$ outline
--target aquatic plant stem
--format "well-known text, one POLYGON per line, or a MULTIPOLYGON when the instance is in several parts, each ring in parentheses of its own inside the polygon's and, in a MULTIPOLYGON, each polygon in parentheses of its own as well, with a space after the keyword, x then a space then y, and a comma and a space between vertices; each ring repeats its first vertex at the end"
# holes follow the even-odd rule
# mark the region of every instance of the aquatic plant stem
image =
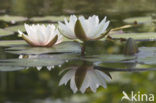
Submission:
POLYGON ((85 43, 83 41, 81 49, 81 56, 85 56, 85 52, 86 46, 85 48, 85 43))

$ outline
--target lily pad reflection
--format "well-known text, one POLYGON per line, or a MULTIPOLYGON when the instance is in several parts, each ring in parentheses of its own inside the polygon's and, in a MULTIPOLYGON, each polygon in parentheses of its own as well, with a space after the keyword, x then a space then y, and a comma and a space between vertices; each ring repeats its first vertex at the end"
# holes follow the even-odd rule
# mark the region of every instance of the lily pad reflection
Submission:
POLYGON ((21 67, 13 66, 0 66, 0 71, 7 71, 5 72, 10 71, 14 71, 21 70, 25 69, 25 67, 21 67))

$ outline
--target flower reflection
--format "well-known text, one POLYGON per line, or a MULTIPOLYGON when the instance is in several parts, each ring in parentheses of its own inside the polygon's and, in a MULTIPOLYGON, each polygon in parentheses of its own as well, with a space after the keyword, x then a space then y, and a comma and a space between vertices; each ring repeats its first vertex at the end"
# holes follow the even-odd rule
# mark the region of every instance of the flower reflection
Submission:
POLYGON ((70 87, 75 94, 78 90, 82 93, 84 93, 89 87, 93 92, 97 92, 96 91, 99 86, 101 86, 105 88, 107 87, 106 82, 106 81, 110 81, 111 80, 111 76, 110 76, 109 72, 104 72, 98 69, 95 69, 93 66, 93 65, 84 64, 80 66, 74 66, 70 67, 62 71, 62 73, 66 71, 65 70, 68 70, 67 71, 61 79, 59 83, 59 85, 61 85, 65 84, 66 85, 70 80, 70 87))

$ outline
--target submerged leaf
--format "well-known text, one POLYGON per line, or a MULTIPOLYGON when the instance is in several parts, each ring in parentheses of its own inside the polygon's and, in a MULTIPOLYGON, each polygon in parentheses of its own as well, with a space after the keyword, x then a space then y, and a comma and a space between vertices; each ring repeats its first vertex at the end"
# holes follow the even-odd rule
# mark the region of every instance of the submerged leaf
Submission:
POLYGON ((6 72, 10 71, 14 71, 21 70, 25 69, 25 67, 21 67, 13 66, 8 66, 4 65, 6 66, 0 66, 0 71, 4 71, 2 72, 6 71, 6 72))

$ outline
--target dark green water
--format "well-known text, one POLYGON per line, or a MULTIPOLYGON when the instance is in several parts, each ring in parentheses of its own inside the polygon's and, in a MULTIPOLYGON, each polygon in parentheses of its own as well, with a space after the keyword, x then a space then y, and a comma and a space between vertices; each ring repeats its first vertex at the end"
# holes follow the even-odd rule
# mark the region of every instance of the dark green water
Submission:
MULTIPOLYGON (((60 53, 56 52, 50 53, 45 53, 41 55, 16 54, 20 48, 12 47, 0 47, 0 103, 130 103, 127 100, 121 101, 123 90, 130 96, 131 90, 138 94, 139 90, 143 94, 156 94, 155 84, 156 85, 156 49, 155 50, 156 42, 154 41, 136 41, 139 48, 139 53, 132 56, 127 56, 123 55, 125 43, 118 40, 105 41, 97 42, 93 41, 85 43, 86 47, 86 53, 83 57, 76 49, 72 50, 77 52, 67 53, 60 53), (61 81, 68 82, 67 85, 58 86, 61 81), (13 51, 8 52, 8 48, 13 49, 13 51), (102 85, 98 89, 96 84, 102 85), (75 81, 76 88, 73 86, 74 82, 75 81), (91 88, 87 88, 88 84, 91 88), (72 93, 77 90, 77 93, 72 93), (85 94, 80 92, 85 91, 85 94), (86 89, 84 91, 81 87, 86 89), (71 79, 71 81, 67 80, 71 79)), ((96 14, 102 19, 106 15, 111 22, 110 27, 118 27, 126 24, 123 20, 127 18, 136 17, 144 17, 149 16, 155 19, 156 9, 156 0, 84 0, 0 0, 0 15, 6 15, 4 14, 27 17, 29 18, 39 16, 43 17, 49 15, 63 16, 62 15, 68 16, 72 14, 88 16, 96 14)), ((133 32, 137 33, 150 32, 156 32, 155 20, 151 23, 123 30, 123 32, 133 32)), ((36 22, 28 20, 29 21, 13 23, 4 21, 0 21, 0 27, 2 28, 14 26, 25 23, 49 23, 48 21, 36 22)), ((15 32, 14 35, 1 37, 0 41, 5 40, 13 40, 20 39, 15 32)), ((35 50, 29 47, 30 51, 40 51, 41 49, 35 50)), ((149 102, 143 101, 141 103, 147 103, 149 102)))

